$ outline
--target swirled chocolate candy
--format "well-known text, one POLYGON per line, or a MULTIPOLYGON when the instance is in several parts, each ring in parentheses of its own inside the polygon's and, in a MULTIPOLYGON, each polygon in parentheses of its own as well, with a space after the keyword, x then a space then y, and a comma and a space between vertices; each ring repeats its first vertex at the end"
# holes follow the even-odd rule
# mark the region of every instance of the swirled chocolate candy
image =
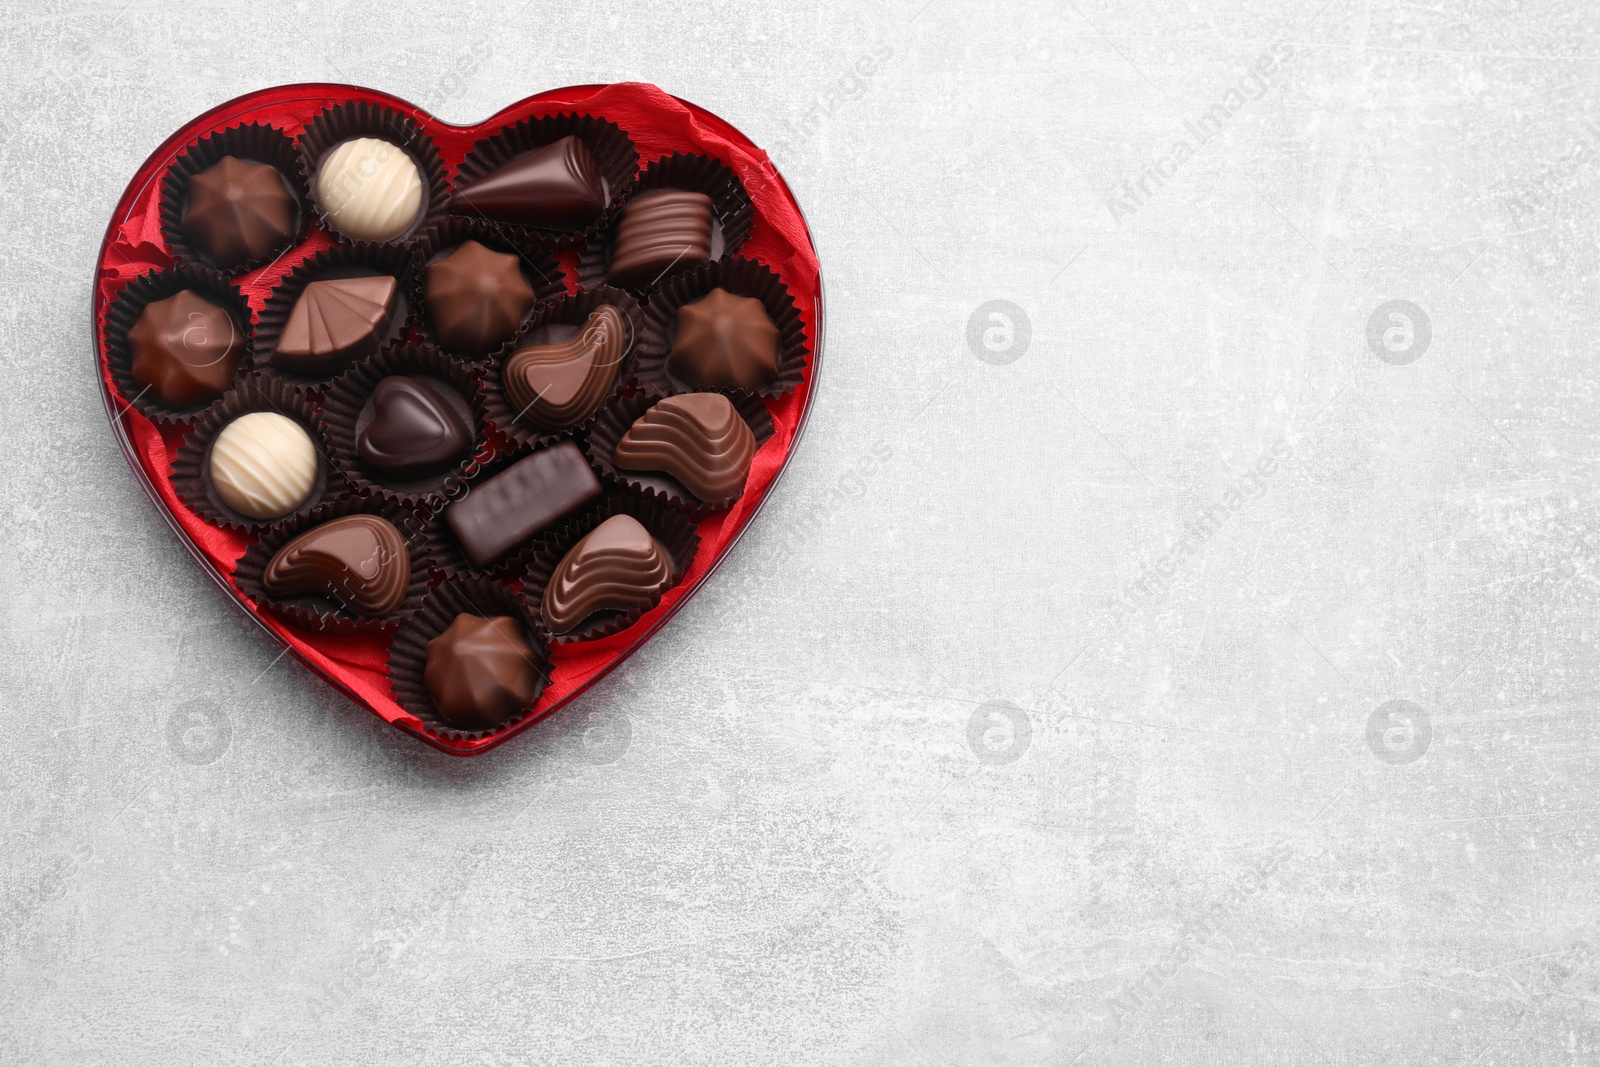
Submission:
POLYGON ((186 289, 169 298, 147 304, 126 337, 133 356, 129 374, 136 383, 147 388, 167 407, 178 409, 197 407, 219 397, 233 380, 241 359, 243 334, 229 311, 186 289))
POLYGON ((717 287, 701 300, 680 307, 677 316, 677 334, 666 365, 671 373, 700 389, 738 388, 754 390, 772 382, 777 376, 779 360, 779 332, 759 299, 737 296, 717 287))
POLYGON ((725 395, 710 393, 693 393, 671 397, 657 403, 637 419, 615 447, 615 462, 618 469, 645 472, 659 471, 669 475, 706 503, 719 503, 734 498, 742 492, 756 447, 753 432, 725 395))
POLYGON ((680 190, 667 190, 633 199, 624 206, 615 232, 608 275, 611 284, 626 287, 651 285, 669 269, 705 264, 710 259, 712 236, 712 201, 706 194, 680 190))
POLYGON ((377 138, 356 138, 337 145, 322 161, 317 172, 315 187, 317 201, 333 226, 346 235, 360 240, 387 241, 403 236, 422 214, 424 203, 424 183, 416 162, 399 145, 377 138))
POLYGON ((492 251, 476 241, 467 240, 447 256, 426 266, 425 297, 437 336, 448 349, 476 358, 489 354, 512 336, 521 320, 535 302, 535 293, 520 271, 518 255, 492 251))
POLYGON ((307 501, 315 488, 319 465, 316 446, 306 429, 294 420, 276 412, 248 412, 224 426, 213 443, 206 462, 212 488, 229 508, 253 520, 271 520, 291 513, 307 501))
POLYGON ((288 542, 271 557, 262 579, 268 594, 281 598, 307 594, 331 598, 355 614, 374 618, 390 614, 400 606, 410 580, 410 559, 403 539, 396 526, 380 516, 360 514, 335 519, 306 531, 288 542))
POLYGON ((507 359, 502 375, 505 391, 520 420, 544 432, 557 432, 576 425, 594 412, 615 384, 627 342, 627 322, 615 306, 604 305, 594 310, 576 335, 563 342, 519 348, 507 359))
POLYGON ((446 630, 428 643, 423 680, 441 716, 451 725, 464 730, 481 730, 495 727, 533 702, 540 679, 538 660, 519 620, 508 616, 486 617, 460 613, 446 630))
POLYGON ((316 280, 308 284, 294 303, 271 358, 274 364, 291 371, 314 374, 331 373, 358 359, 374 354, 389 326, 397 287, 396 278, 385 275, 316 280))
POLYGON ((270 165, 241 160, 230 155, 189 178, 187 202, 183 212, 182 229, 188 240, 207 253, 220 269, 226 270, 271 253, 293 238, 295 227, 295 201, 288 185, 278 170, 270 165))
POLYGON ((396 375, 379 380, 371 398, 372 418, 357 434, 357 452, 367 467, 398 480, 420 479, 443 473, 467 457, 472 449, 473 435, 454 408, 427 383, 408 377, 396 375))
POLYGON ((652 608, 674 579, 672 559, 643 525, 629 515, 616 515, 605 520, 566 553, 550 576, 542 600, 545 619, 554 633, 566 633, 597 611, 615 611, 631 614, 652 608))
POLYGON ((581 230, 603 211, 607 202, 606 188, 595 159, 584 141, 575 136, 568 136, 517 156, 501 166, 459 188, 452 199, 451 210, 501 221, 559 230, 581 230))
POLYGON ((578 446, 570 440, 536 451, 487 480, 473 485, 469 493, 445 508, 444 518, 468 559, 477 567, 487 567, 516 545, 577 512, 600 497, 602 488, 578 446))

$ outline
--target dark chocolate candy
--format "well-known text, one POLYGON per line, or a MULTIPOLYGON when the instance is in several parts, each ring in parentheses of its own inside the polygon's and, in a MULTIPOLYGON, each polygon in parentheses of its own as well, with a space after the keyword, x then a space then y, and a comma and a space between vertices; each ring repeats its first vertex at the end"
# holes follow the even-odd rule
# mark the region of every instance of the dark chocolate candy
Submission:
POLYGON ((616 229, 611 252, 609 279, 614 286, 634 287, 651 285, 669 269, 704 264, 710 260, 712 240, 712 201, 706 194, 680 190, 666 190, 631 200, 624 207, 616 229))
POLYGON ((318 374, 334 372, 354 361, 373 354, 387 331, 397 287, 396 279, 385 274, 313 281, 299 294, 277 342, 272 358, 273 364, 298 373, 318 374))
POLYGON ((289 186, 276 167, 239 159, 230 155, 191 177, 181 226, 186 237, 211 257, 217 267, 225 270, 268 255, 291 240, 295 231, 295 202, 289 186))
POLYGON ((447 506, 443 516, 470 561, 477 567, 487 567, 515 546, 568 517, 600 498, 601 486, 578 446, 569 440, 551 447, 540 449, 487 480, 473 486, 466 496, 447 506))
POLYGON ((671 373, 700 389, 737 388, 754 390, 769 383, 777 376, 779 360, 779 332, 759 299, 734 295, 716 287, 701 300, 678 308, 676 337, 666 365, 671 373))
POLYGON ((674 579, 672 560, 659 542, 633 516, 615 515, 604 521, 569 550, 552 572, 543 596, 543 613, 553 633, 566 633, 597 611, 639 612, 651 608, 674 579))
POLYGON ((460 613, 446 630, 428 643, 424 681, 442 717, 452 726, 467 730, 490 730, 532 703, 541 679, 537 659, 519 620, 508 616, 486 617, 460 613))
POLYGON ((501 221, 559 230, 581 230, 603 211, 607 203, 606 189, 598 167, 587 145, 577 136, 568 136, 517 156, 501 166, 458 189, 450 206, 455 212, 482 216, 501 221))
POLYGON ((178 409, 198 407, 222 395, 234 378, 242 355, 243 334, 230 312, 187 289, 169 298, 147 304, 126 337, 132 353, 130 376, 168 407, 178 409))
POLYGON ((660 471, 682 483, 691 493, 708 503, 720 503, 742 493, 756 447, 753 432, 725 395, 712 393, 690 393, 663 399, 638 418, 616 446, 615 463, 619 469, 645 472, 660 471))
POLYGON ((488 354, 509 339, 535 301, 535 293, 521 272, 518 255, 493 251, 470 239, 443 258, 426 266, 425 295, 437 337, 448 348, 476 359, 488 354))
POLYGON ((410 558, 398 528, 380 516, 358 514, 335 519, 314 527, 291 540, 273 555, 264 572, 263 583, 268 593, 280 598, 309 594, 331 598, 353 613, 369 617, 389 615, 401 605, 410 579, 410 558))
POLYGON ((402 480, 425 478, 448 471, 471 453, 474 436, 453 407, 427 383, 397 374, 379 381, 372 394, 372 419, 357 434, 357 450, 363 462, 370 468, 392 478, 402 480))
POLYGON ((616 306, 602 305, 591 313, 578 333, 564 342, 523 347, 515 351, 506 361, 502 374, 505 393, 522 422, 546 432, 557 432, 576 425, 593 413, 615 384, 627 341, 627 322, 616 306))

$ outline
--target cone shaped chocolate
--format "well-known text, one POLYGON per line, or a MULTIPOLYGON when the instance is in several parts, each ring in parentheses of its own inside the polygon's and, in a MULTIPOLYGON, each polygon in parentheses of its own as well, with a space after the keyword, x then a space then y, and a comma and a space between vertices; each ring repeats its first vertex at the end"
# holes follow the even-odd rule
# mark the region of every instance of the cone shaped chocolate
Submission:
POLYGON ((506 222, 559 230, 581 230, 596 218, 606 207, 607 197, 601 173, 587 145, 574 135, 522 154, 457 190, 450 207, 457 213, 476 215, 506 222))

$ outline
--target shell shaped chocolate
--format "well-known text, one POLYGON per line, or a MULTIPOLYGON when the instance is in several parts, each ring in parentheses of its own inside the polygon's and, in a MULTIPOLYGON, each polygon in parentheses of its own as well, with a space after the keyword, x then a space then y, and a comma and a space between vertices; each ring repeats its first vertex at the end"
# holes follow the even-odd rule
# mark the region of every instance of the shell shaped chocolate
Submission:
POLYGON ((680 190, 667 190, 654 195, 637 197, 624 207, 614 236, 608 277, 612 284, 628 287, 652 285, 666 270, 703 264, 710 260, 712 241, 712 200, 703 193, 680 190))
POLYGON ((563 555, 547 582, 542 604, 546 622, 554 633, 566 633, 597 611, 637 612, 650 609, 674 579, 673 563, 663 547, 640 522, 626 514, 609 517, 563 555))
POLYGON ((640 416, 617 444, 614 458, 618 469, 644 472, 659 471, 671 476, 704 502, 719 503, 734 498, 742 492, 756 448, 754 434, 726 396, 713 393, 690 393, 663 399, 640 416))
POLYGON ((293 371, 316 373, 336 370, 354 360, 373 354, 389 321, 397 287, 396 278, 385 275, 317 280, 308 284, 293 305, 273 354, 273 363, 293 371))
POLYGON ((628 341, 626 319, 616 307, 604 304, 589 315, 578 334, 564 342, 519 348, 507 359, 502 376, 507 397, 518 412, 518 419, 545 432, 557 432, 577 425, 595 411, 615 384, 628 341))
POLYGON ((268 593, 280 598, 306 594, 329 597, 353 613, 369 617, 382 617, 395 611, 403 601, 410 578, 410 560, 403 537, 393 524, 378 515, 357 514, 331 520, 294 537, 272 556, 264 572, 263 584, 268 593))

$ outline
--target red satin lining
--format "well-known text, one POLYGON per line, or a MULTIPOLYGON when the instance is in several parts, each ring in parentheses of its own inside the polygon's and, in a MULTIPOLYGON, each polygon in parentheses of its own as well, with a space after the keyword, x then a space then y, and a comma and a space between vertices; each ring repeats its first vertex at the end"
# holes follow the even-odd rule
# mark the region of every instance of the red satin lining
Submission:
MULTIPOLYGON (((199 118, 174 135, 136 174, 113 218, 100 261, 94 308, 102 380, 139 462, 159 498, 209 565, 226 577, 253 539, 211 526, 182 505, 170 483, 170 460, 182 437, 181 431, 159 427, 118 401, 101 337, 108 300, 132 278, 173 265, 161 234, 158 185, 166 167, 183 146, 204 133, 246 121, 264 122, 296 135, 327 104, 350 98, 374 100, 412 114, 432 134, 451 174, 474 142, 504 125, 531 116, 576 109, 617 122, 632 136, 639 150, 641 166, 674 151, 700 152, 717 158, 738 173, 756 207, 756 224, 740 254, 776 269, 797 300, 815 365, 820 284, 818 262, 797 203, 768 167, 766 154, 726 122, 647 83, 623 83, 558 90, 524 100, 476 127, 450 127, 388 95, 341 85, 285 86, 250 95, 199 118)), ((449 752, 467 756, 488 750, 555 710, 630 655, 711 572, 771 488, 790 454, 813 385, 810 376, 792 395, 766 402, 777 432, 755 455, 745 495, 730 509, 698 523, 702 543, 689 575, 637 624, 615 637, 555 649, 552 679, 532 716, 510 729, 476 742, 448 741, 426 734, 420 722, 394 702, 385 672, 389 637, 369 634, 333 637, 302 634, 248 603, 228 579, 234 598, 315 670, 379 717, 449 752)), ((333 242, 320 231, 280 260, 237 279, 257 317, 273 285, 299 262, 333 242)), ((575 262, 567 262, 569 291, 574 290, 575 262)))

